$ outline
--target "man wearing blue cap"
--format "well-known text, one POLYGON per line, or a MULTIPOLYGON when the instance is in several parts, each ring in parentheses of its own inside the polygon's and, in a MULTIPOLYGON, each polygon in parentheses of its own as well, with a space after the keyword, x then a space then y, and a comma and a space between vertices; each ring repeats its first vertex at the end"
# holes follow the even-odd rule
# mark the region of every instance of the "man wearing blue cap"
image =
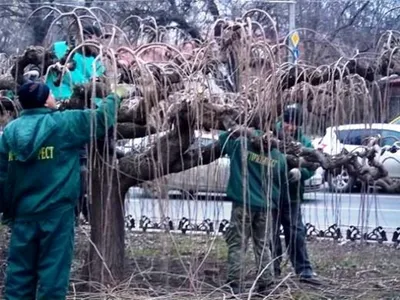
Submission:
POLYGON ((118 86, 115 92, 106 97, 105 101, 95 110, 77 110, 57 111, 56 102, 48 86, 41 83, 30 82, 22 85, 18 92, 18 99, 23 109, 21 116, 8 124, 0 138, 0 186, 3 190, 0 200, 3 214, 3 222, 10 225, 11 231, 6 278, 5 294, 3 299, 9 300, 26 299, 65 299, 68 287, 71 263, 73 256, 74 232, 74 211, 79 195, 80 178, 79 151, 91 138, 91 122, 94 114, 96 123, 94 128, 96 137, 102 137, 110 126, 116 123, 116 110, 120 103, 120 98, 126 96, 126 91, 118 86))
MULTIPOLYGON (((272 256, 274 260, 274 272, 276 276, 281 276, 282 248, 279 230, 281 225, 283 226, 285 241, 290 259, 296 273, 299 277, 300 281, 320 286, 321 282, 313 271, 306 247, 306 231, 302 220, 301 207, 301 203, 304 197, 304 187, 305 181, 313 176, 315 172, 314 170, 298 166, 293 167, 289 165, 290 169, 288 173, 287 184, 282 186, 281 198, 277 208, 272 210, 273 229, 272 256)), ((313 148, 312 144, 308 137, 303 134, 301 129, 303 121, 301 108, 297 103, 286 107, 283 114, 282 122, 277 124, 276 130, 279 136, 283 138, 289 136, 306 148, 313 148)))

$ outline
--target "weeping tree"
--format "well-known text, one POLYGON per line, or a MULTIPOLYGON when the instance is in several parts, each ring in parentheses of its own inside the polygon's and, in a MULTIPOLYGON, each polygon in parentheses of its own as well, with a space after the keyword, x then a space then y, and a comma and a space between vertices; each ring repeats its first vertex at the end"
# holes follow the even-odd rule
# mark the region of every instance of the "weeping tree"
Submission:
MULTIPOLYGON (((376 158, 383 150, 378 146, 379 136, 366 140, 363 151, 330 156, 311 149, 304 149, 288 137, 274 136, 271 131, 284 106, 291 103, 301 103, 306 116, 315 116, 319 120, 342 122, 355 116, 368 118, 373 103, 369 90, 381 76, 399 74, 396 47, 399 42, 397 33, 390 32, 384 35, 376 47, 379 55, 354 57, 350 59, 341 59, 329 65, 311 66, 300 63, 296 65, 284 63, 284 57, 291 54, 283 42, 267 40, 261 34, 266 27, 260 19, 270 21, 265 12, 254 10, 248 12, 240 19, 233 21, 219 20, 211 28, 209 36, 201 43, 196 42, 189 52, 182 53, 180 45, 163 44, 162 35, 153 33, 169 31, 165 26, 154 26, 152 31, 142 31, 142 35, 151 34, 152 43, 136 47, 132 41, 130 46, 115 47, 112 40, 106 47, 92 40, 81 44, 71 51, 66 58, 58 61, 48 49, 41 47, 30 47, 16 59, 10 73, 0 77, 0 90, 15 90, 20 83, 27 65, 40 65, 43 74, 56 63, 61 76, 68 71, 68 64, 73 52, 82 49, 90 51, 103 61, 112 76, 102 78, 103 83, 93 83, 83 86, 75 86, 72 98, 61 105, 63 109, 79 109, 90 104, 90 96, 105 94, 109 91, 109 81, 129 83, 132 91, 131 97, 123 101, 118 112, 118 123, 111 138, 122 140, 151 136, 151 143, 140 152, 133 151, 120 158, 108 148, 110 144, 94 140, 90 143, 90 177, 89 186, 91 238, 87 262, 86 274, 91 282, 116 283, 124 278, 124 201, 129 188, 147 182, 203 164, 207 164, 220 157, 221 147, 217 142, 206 147, 188 150, 193 141, 195 130, 204 130, 252 127, 262 130, 267 134, 251 141, 259 147, 276 147, 286 154, 290 167, 307 166, 313 168, 321 167, 332 171, 344 167, 367 183, 380 185, 391 191, 399 190, 398 185, 389 179, 386 171, 376 158), (149 53, 157 56, 157 61, 148 61, 149 53), (359 157, 368 159, 369 165, 359 163, 359 157)), ((17 101, 2 101, 4 110, 18 112, 17 101)), ((313 122, 311 117, 305 121, 313 122)))

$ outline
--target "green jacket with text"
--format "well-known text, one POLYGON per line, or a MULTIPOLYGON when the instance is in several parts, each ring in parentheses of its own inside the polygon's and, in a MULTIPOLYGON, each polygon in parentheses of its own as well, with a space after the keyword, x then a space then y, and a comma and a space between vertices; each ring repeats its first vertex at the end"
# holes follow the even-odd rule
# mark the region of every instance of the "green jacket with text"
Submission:
POLYGON ((59 111, 43 108, 23 110, 21 116, 8 124, 0 138, 0 184, 4 191, 0 200, 3 213, 3 220, 34 220, 39 219, 48 214, 59 213, 76 205, 79 196, 80 184, 80 176, 79 153, 82 147, 90 141, 92 123, 94 123, 94 132, 97 138, 104 136, 107 129, 116 123, 116 111, 120 101, 119 97, 113 94, 107 97, 97 110, 75 110, 59 111))
MULTIPOLYGON (((230 159, 230 175, 227 190, 227 197, 232 200, 250 207, 254 210, 274 209, 280 200, 283 181, 286 177, 286 160, 283 154, 276 149, 271 150, 270 154, 257 152, 249 141, 243 137, 235 139, 231 139, 228 132, 224 132, 218 137, 222 148, 222 153, 228 155, 230 159)), ((258 130, 257 134, 262 134, 258 130)))

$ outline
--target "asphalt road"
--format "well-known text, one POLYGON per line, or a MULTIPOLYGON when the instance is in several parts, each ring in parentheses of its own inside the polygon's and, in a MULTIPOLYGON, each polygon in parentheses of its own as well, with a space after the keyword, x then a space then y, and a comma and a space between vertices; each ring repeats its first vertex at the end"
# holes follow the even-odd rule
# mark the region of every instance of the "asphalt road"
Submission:
MULTIPOLYGON (((325 230, 331 225, 335 223, 339 225, 343 232, 351 225, 356 226, 360 229, 364 228, 363 232, 368 232, 378 226, 382 226, 389 234, 388 238, 391 238, 392 232, 398 227, 400 227, 400 195, 370 194, 334 194, 323 191, 321 192, 306 194, 306 198, 305 202, 302 206, 304 223, 308 222, 314 225, 320 230, 325 230)), ((196 224, 200 224, 204 220, 208 218, 217 225, 224 219, 230 220, 231 203, 226 201, 204 200, 170 199, 171 200, 159 199, 141 198, 134 194, 127 203, 127 212, 134 217, 138 225, 138 220, 144 215, 148 217, 155 222, 160 222, 161 218, 167 216, 171 218, 176 225, 182 217, 186 217, 196 224)))
POLYGON ((358 227, 360 229, 363 227, 369 230, 373 229, 379 226, 383 227, 390 234, 400 226, 400 195, 376 194, 335 194, 323 192, 306 194, 306 200, 302 207, 304 221, 309 222, 314 225, 319 229, 325 229, 335 223, 339 225, 339 227, 347 229, 351 225, 358 227))

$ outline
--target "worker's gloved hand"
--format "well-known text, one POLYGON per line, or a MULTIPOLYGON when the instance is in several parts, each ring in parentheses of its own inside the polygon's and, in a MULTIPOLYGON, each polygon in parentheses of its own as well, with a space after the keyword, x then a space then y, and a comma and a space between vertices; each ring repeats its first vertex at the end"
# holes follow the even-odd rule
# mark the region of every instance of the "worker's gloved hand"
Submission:
POLYGON ((40 76, 40 74, 38 70, 31 70, 24 73, 24 77, 29 78, 27 79, 34 81, 32 80, 37 80, 40 76))
POLYGON ((296 182, 300 181, 301 177, 301 172, 299 168, 294 168, 289 171, 288 181, 291 182, 296 182))
POLYGON ((121 99, 124 99, 129 98, 129 97, 131 93, 131 88, 129 85, 123 84, 118 84, 114 86, 112 86, 112 88, 113 92, 118 95, 121 99))

